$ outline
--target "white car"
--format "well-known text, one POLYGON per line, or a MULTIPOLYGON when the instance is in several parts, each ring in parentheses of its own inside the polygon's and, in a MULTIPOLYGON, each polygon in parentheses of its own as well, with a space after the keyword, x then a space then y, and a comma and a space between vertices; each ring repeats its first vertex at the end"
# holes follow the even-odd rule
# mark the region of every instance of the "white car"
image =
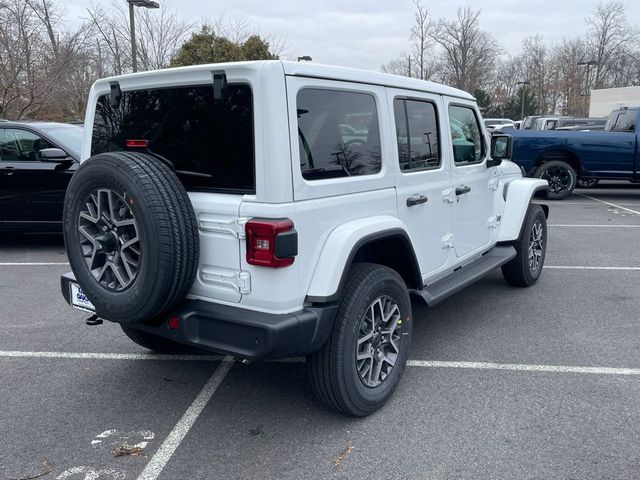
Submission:
POLYGON ((515 121, 507 118, 487 118, 483 120, 486 127, 489 131, 507 129, 512 129, 516 128, 515 125, 515 121))
POLYGON ((531 286, 540 276, 545 257, 548 207, 530 203, 535 192, 548 189, 545 180, 522 178, 520 169, 509 160, 510 136, 487 136, 477 105, 469 94, 449 87, 405 77, 306 63, 262 61, 195 66, 134 74, 98 80, 92 87, 88 103, 82 162, 67 191, 64 221, 65 242, 72 272, 62 277, 62 293, 69 304, 92 314, 92 324, 102 319, 117 322, 132 340, 155 351, 174 351, 185 344, 250 360, 306 355, 312 391, 330 408, 361 417, 380 408, 396 388, 408 358, 413 326, 411 297, 431 307, 500 266, 509 284, 531 286))

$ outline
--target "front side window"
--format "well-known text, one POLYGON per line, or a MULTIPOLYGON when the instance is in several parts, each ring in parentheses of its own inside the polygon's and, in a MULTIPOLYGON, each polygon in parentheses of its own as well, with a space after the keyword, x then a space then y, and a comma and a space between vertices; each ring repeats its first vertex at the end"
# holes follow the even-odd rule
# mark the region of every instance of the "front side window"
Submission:
POLYGON ((297 116, 301 174, 305 180, 314 180, 375 174, 381 171, 381 144, 375 99, 371 94, 343 91, 308 88, 299 91, 297 95, 297 116))
POLYGON ((247 85, 229 84, 224 88, 222 100, 214 100, 213 85, 192 86, 124 91, 118 105, 112 105, 108 94, 98 98, 93 128, 91 154, 127 150, 127 140, 147 140, 149 152, 167 160, 172 164, 179 179, 188 190, 215 190, 227 193, 251 193, 255 192, 254 164, 253 109, 251 88, 247 85))
POLYGON ((484 148, 482 139, 482 135, 478 120, 473 109, 469 107, 451 105, 449 108, 450 124, 453 148, 454 160, 456 165, 464 165, 478 163, 482 163, 484 156, 484 148))
POLYGON ((440 164, 438 125, 435 106, 431 102, 399 98, 394 100, 394 111, 396 127, 396 133, 400 168, 404 172, 429 168, 437 168, 440 164))
POLYGON ((34 133, 26 130, 18 129, 8 129, 0 129, 0 160, 3 162, 32 162, 39 161, 38 156, 38 151, 47 148, 54 148, 53 144, 34 133))

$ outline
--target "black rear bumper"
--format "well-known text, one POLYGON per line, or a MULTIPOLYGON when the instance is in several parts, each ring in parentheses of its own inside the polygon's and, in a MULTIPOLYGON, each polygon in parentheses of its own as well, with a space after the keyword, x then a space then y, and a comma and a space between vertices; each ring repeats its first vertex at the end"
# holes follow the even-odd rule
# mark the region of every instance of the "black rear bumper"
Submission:
MULTIPOLYGON (((188 345, 251 360, 306 355, 320 348, 329 336, 337 310, 337 305, 333 304, 316 307, 307 307, 299 311, 285 314, 274 314, 254 311, 242 308, 203 301, 187 299, 162 318, 155 319, 147 324, 136 324, 135 328, 188 345), (168 320, 172 317, 177 317, 179 329, 169 329, 168 320)), ((61 287, 64 298, 70 304, 70 291, 69 282, 76 280, 71 272, 61 276, 61 287)))

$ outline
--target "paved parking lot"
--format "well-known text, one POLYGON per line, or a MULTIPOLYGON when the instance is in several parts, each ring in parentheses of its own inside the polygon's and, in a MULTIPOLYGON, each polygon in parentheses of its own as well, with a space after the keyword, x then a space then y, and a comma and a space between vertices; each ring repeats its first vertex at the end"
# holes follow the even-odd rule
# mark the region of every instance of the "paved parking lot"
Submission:
POLYGON ((329 412, 315 401, 306 385, 303 360, 245 365, 210 357, 152 355, 128 340, 116 325, 84 326, 85 314, 70 310, 59 293, 59 275, 68 270, 61 238, 37 236, 14 238, 4 235, 0 241, 0 479, 118 479, 326 479, 462 479, 636 478, 640 477, 640 187, 606 185, 601 189, 584 190, 564 201, 551 203, 548 256, 541 280, 531 289, 510 288, 498 272, 429 311, 415 306, 415 335, 410 364, 395 396, 384 409, 365 419, 351 419, 329 412), (132 455, 113 456, 114 449, 123 444, 137 446, 132 455))

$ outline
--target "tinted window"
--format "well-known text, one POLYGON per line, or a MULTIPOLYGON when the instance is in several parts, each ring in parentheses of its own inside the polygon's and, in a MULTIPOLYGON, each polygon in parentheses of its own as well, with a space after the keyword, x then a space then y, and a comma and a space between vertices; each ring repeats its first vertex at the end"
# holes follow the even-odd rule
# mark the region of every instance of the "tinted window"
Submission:
POLYGON ((402 171, 408 171, 440 166, 438 127, 435 106, 430 102, 414 100, 396 99, 394 103, 394 110, 400 167, 402 171))
POLYGON ((372 174, 379 172, 381 168, 380 137, 375 100, 372 95, 352 92, 316 89, 303 89, 298 92, 297 99, 298 130, 301 170, 303 178, 310 180, 372 174))
POLYGON ((250 87, 245 85, 228 85, 225 90, 223 100, 214 102, 212 85, 142 90, 123 92, 119 106, 113 107, 110 103, 109 95, 100 96, 97 104, 92 135, 92 155, 103 152, 125 150, 127 139, 147 139, 149 151, 170 160, 185 187, 192 190, 209 189, 241 193, 254 191, 254 150, 252 97, 250 87))
POLYGON ((472 108, 452 105, 449 109, 451 132, 453 147, 454 159, 456 164, 460 165, 483 162, 483 146, 482 135, 476 115, 472 108))
POLYGON ((623 111, 616 115, 618 116, 613 115, 614 118, 611 119, 608 126, 611 131, 630 132, 635 131, 636 124, 636 120, 638 112, 634 110, 632 111, 623 111))
POLYGON ((39 161, 37 157, 37 152, 42 149, 55 147, 51 143, 36 134, 26 130, 16 129, 0 129, 0 160, 4 162, 14 162, 39 161))

